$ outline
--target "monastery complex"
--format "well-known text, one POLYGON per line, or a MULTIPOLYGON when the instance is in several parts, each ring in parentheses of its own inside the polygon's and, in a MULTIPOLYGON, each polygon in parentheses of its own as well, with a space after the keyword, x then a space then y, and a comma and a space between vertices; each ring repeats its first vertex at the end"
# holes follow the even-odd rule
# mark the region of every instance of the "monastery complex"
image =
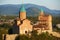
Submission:
POLYGON ((21 6, 19 14, 19 18, 16 18, 14 21, 15 23, 12 28, 12 33, 10 34, 4 34, 3 36, 3 40, 15 40, 16 36, 20 35, 18 34, 23 35, 30 34, 33 30, 37 30, 37 31, 39 34, 43 32, 52 32, 52 16, 50 15, 45 15, 43 10, 41 9, 43 8, 40 9, 41 11, 38 16, 38 22, 36 22, 36 23, 32 25, 30 20, 28 20, 26 15, 26 11, 24 7, 25 6, 21 6))

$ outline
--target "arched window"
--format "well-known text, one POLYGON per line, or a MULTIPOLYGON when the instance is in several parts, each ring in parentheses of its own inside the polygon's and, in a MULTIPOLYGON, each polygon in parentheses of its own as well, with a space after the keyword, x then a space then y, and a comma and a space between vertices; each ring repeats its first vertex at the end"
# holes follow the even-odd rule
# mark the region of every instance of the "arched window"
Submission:
POLYGON ((27 34, 27 31, 24 32, 27 34))

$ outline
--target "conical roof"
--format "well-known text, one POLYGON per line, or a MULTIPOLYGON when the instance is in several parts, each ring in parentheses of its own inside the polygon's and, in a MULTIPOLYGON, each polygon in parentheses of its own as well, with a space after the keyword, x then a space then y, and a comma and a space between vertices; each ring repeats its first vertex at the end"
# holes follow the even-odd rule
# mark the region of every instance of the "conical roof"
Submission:
POLYGON ((20 12, 26 12, 25 7, 22 5, 20 9, 20 12))
POLYGON ((40 9, 42 13, 43 11, 42 7, 41 9, 40 9))
POLYGON ((44 12, 42 8, 39 10, 41 10, 40 13, 40 15, 44 15, 44 12))

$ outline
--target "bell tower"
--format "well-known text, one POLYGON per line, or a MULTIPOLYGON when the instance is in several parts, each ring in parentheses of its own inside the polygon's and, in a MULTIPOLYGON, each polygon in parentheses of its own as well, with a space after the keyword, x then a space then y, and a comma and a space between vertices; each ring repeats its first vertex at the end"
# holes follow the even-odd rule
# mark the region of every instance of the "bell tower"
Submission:
POLYGON ((22 5, 20 9, 19 18, 21 20, 27 19, 26 18, 26 11, 23 5, 22 5))
POLYGON ((26 12, 23 2, 23 0, 22 1, 22 5, 20 9, 19 15, 19 19, 22 20, 26 19, 26 12))
POLYGON ((42 8, 39 10, 41 10, 38 17, 38 20, 40 20, 40 17, 44 16, 44 12, 42 8))
POLYGON ((44 15, 43 9, 41 8, 40 16, 41 14, 41 16, 44 15))

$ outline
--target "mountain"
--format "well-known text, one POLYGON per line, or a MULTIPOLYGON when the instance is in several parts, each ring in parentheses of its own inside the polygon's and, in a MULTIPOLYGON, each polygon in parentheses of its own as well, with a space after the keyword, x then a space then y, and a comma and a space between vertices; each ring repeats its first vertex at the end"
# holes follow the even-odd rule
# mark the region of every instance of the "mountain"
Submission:
MULTIPOLYGON (((46 14, 50 14, 54 16, 59 16, 60 14, 60 10, 52 10, 43 6, 41 6, 33 4, 23 4, 27 12, 27 16, 34 16, 32 15, 37 16, 40 12, 41 7, 44 11, 45 13, 46 14)), ((12 4, 7 4, 5 5, 0 5, 0 15, 18 15, 21 7, 23 5, 21 4, 14 5, 12 4)))

